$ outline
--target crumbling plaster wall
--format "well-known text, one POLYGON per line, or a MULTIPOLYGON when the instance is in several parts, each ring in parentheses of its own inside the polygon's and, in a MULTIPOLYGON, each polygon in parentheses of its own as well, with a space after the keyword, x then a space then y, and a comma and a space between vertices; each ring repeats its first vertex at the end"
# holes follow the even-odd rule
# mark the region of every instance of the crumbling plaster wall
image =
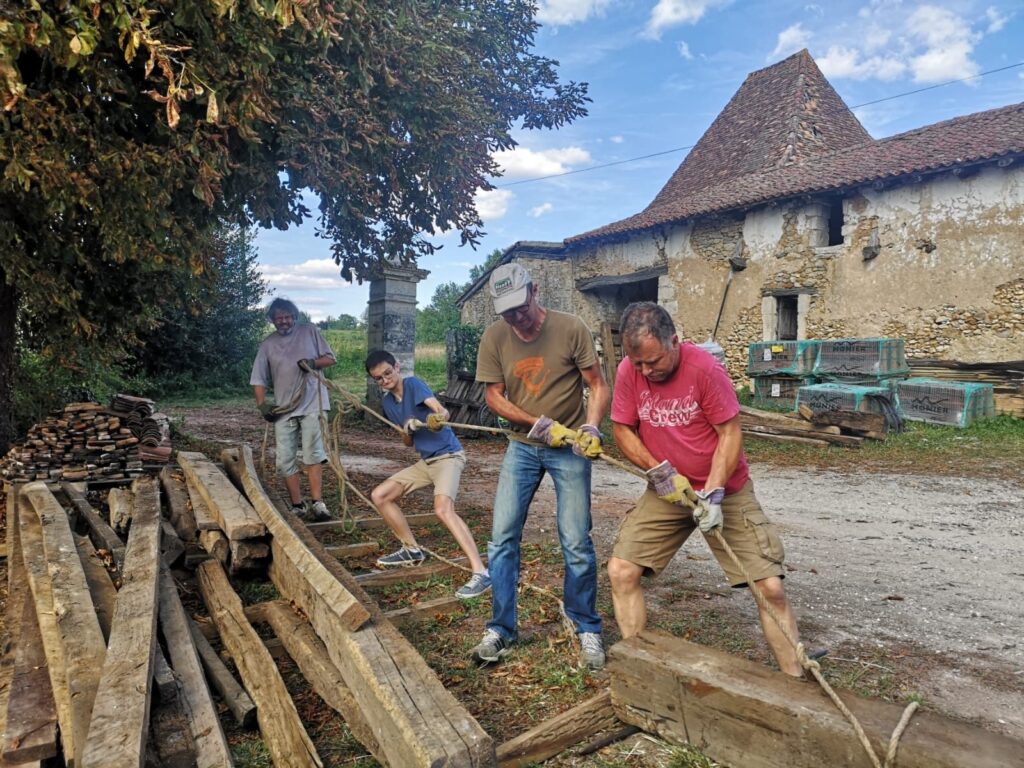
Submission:
MULTIPOLYGON (((566 259, 531 258, 524 256, 514 260, 525 268, 535 283, 539 284, 539 300, 543 307, 568 312, 574 312, 574 305, 577 300, 572 271, 572 264, 566 259)), ((466 302, 461 311, 461 319, 463 324, 486 327, 499 318, 493 311, 493 304, 486 283, 466 302)))

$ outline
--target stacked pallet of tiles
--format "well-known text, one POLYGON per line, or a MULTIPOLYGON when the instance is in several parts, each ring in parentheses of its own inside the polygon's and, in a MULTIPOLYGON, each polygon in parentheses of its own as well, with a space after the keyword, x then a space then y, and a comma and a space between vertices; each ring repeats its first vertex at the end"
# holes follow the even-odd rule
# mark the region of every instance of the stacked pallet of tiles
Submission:
POLYGON ((1024 418, 1024 360, 1001 362, 964 363, 950 360, 918 359, 910 361, 912 376, 916 377, 977 383, 987 383, 992 385, 995 409, 997 414, 1006 414, 1024 418))
POLYGON ((875 338, 855 338, 822 340, 818 343, 813 372, 819 381, 837 384, 894 388, 897 382, 909 374, 910 369, 905 356, 905 344, 903 339, 879 337, 875 338))
POLYGON ((749 346, 747 372, 753 379, 754 402, 760 407, 795 410, 798 391, 802 387, 816 382, 814 368, 819 342, 815 340, 777 340, 753 343, 749 346))
POLYGON ((992 384, 977 382, 964 382, 925 378, 911 378, 900 382, 897 389, 899 407, 904 417, 911 420, 958 427, 966 427, 978 420, 995 416, 996 412, 992 384))
POLYGON ((120 417, 106 410, 100 403, 70 403, 58 414, 50 417, 30 428, 24 440, 14 445, 4 459, 0 471, 6 480, 50 480, 125 479, 145 472, 139 448, 140 440, 120 417))

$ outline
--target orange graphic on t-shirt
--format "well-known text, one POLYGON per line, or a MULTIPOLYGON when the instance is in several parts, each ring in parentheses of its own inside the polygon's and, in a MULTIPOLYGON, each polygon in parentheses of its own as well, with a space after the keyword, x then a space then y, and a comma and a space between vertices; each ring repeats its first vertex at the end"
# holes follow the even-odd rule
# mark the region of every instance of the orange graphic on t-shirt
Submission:
POLYGON ((542 356, 521 359, 514 367, 513 373, 522 383, 524 387, 531 396, 538 397, 542 391, 551 371, 546 369, 538 382, 538 376, 544 367, 544 360, 542 356))

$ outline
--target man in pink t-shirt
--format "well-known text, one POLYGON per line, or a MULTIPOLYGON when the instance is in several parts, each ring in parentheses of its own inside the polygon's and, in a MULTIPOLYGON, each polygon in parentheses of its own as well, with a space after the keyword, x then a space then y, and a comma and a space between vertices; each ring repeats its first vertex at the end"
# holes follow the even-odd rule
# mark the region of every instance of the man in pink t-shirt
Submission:
MULTIPOLYGON (((647 621, 641 577, 660 573, 692 532, 699 527, 733 587, 747 586, 743 576, 711 531, 717 528, 794 638, 799 638, 796 620, 783 588, 783 546, 756 499, 742 445, 739 404, 727 372, 713 356, 689 342, 681 343, 669 313, 652 301, 629 304, 621 319, 620 336, 626 357, 617 370, 611 413, 615 442, 630 461, 646 472, 651 484, 622 523, 608 566, 616 619, 624 639, 639 633, 647 621)), ((772 619, 759 607, 762 628, 770 648, 782 671, 797 678, 804 674, 795 652, 772 619)))

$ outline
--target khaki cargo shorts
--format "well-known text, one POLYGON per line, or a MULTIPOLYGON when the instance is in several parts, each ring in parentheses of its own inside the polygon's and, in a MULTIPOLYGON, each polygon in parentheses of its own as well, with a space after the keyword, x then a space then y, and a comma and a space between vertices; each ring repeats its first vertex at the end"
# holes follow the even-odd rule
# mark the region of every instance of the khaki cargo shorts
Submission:
POLYGON ((461 475, 466 463, 465 453, 461 451, 429 459, 420 461, 388 478, 403 487, 403 496, 421 488, 433 485, 435 496, 442 495, 448 496, 454 501, 457 496, 461 475))
MULTIPOLYGON (((652 489, 647 489, 621 524, 613 550, 613 556, 643 567, 645 575, 657 575, 666 567, 680 547, 697 528, 692 519, 692 511, 660 499, 652 489)), ((755 496, 752 481, 748 481, 740 490, 724 498, 722 535, 755 582, 772 576, 783 576, 784 549, 775 527, 764 514, 755 496)), ((714 536, 706 536, 706 541, 733 587, 746 586, 746 580, 714 536)))

